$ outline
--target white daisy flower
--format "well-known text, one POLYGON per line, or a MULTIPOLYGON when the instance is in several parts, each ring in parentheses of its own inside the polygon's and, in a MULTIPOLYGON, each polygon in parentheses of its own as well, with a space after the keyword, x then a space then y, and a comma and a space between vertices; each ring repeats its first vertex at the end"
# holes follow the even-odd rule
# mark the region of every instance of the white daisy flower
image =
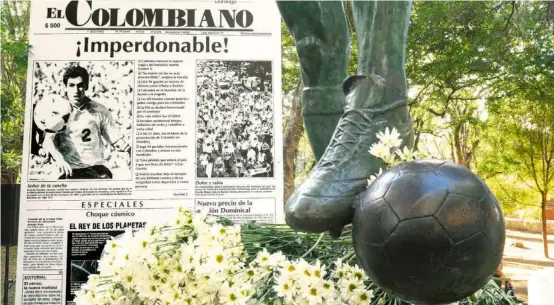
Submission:
POLYGON ((322 290, 322 294, 323 298, 330 300, 334 299, 335 297, 335 291, 336 293, 335 287, 333 282, 328 280, 323 280, 321 283, 322 290))
POLYGON ((277 277, 275 281, 276 283, 273 288, 275 292, 276 292, 278 297, 284 298, 289 301, 292 301, 293 297, 294 294, 296 289, 292 280, 291 277, 287 276, 279 276, 281 277, 277 277))
POLYGON ((398 149, 396 151, 396 155, 403 161, 412 160, 416 158, 415 152, 414 152, 407 147, 405 145, 402 150, 398 149))
POLYGON ((341 296, 345 299, 351 299, 352 295, 353 295, 357 292, 362 291, 365 289, 364 282, 360 281, 355 278, 350 278, 340 282, 339 284, 340 286, 341 296))
POLYGON ((386 146, 390 148, 400 147, 401 143, 402 145, 402 140, 400 139, 400 135, 396 129, 394 128, 393 127, 391 131, 387 126, 384 133, 380 131, 377 135, 377 137, 380 141, 382 143, 386 146))
POLYGON ((304 298, 307 299, 310 305, 323 304, 323 289, 321 285, 313 284, 304 289, 303 294, 304 298))
POLYGON ((373 143, 368 152, 372 155, 383 160, 388 158, 391 154, 390 148, 383 143, 379 142, 380 143, 373 143))
POLYGON ((220 304, 227 305, 239 305, 246 304, 246 300, 247 300, 241 292, 239 288, 230 288, 232 289, 227 289, 220 291, 220 294, 218 295, 220 304))
POLYGON ((292 276, 297 270, 296 264, 290 261, 286 260, 280 266, 280 271, 281 275, 286 276, 292 276))
POLYGON ((355 305, 360 305, 364 304, 365 305, 369 304, 371 299, 373 296, 373 291, 361 290, 354 292, 350 299, 350 304, 355 305))

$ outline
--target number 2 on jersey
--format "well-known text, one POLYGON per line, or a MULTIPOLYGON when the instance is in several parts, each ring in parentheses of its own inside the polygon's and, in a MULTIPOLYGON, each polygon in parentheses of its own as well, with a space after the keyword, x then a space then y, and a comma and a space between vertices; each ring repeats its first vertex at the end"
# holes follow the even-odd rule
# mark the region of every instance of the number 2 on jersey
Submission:
POLYGON ((90 136, 91 132, 91 130, 87 128, 88 129, 83 129, 82 133, 83 137, 82 135, 82 141, 85 142, 90 142, 91 140, 90 136))

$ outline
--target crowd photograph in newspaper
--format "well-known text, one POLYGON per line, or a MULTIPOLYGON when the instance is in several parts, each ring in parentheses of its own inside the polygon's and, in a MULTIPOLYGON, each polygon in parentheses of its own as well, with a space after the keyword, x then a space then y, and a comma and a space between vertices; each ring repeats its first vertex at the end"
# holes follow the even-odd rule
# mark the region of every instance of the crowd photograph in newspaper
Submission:
POLYGON ((31 145, 29 165, 29 180, 49 181, 61 179, 100 179, 131 180, 131 156, 133 109, 133 95, 135 70, 133 61, 96 61, 82 62, 60 61, 36 61, 33 67, 32 100, 33 98, 31 145))
POLYGON ((197 65, 197 144, 197 178, 223 178, 274 177, 274 164, 273 160, 274 148, 274 130, 273 126, 274 112, 274 105, 272 87, 271 61, 220 61, 198 60, 197 65))

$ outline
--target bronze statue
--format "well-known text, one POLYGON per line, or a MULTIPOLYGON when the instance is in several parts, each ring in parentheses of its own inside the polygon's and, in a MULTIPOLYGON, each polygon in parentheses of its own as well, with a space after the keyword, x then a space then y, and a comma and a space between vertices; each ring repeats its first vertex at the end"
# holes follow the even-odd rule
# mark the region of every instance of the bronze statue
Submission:
POLYGON ((357 75, 347 78, 349 35, 342 1, 294 2, 278 2, 282 17, 295 40, 300 63, 304 88, 302 99, 302 112, 305 126, 317 163, 303 184, 299 186, 287 201, 285 211, 287 225, 296 230, 314 233, 329 231, 332 236, 339 237, 345 225, 353 223, 353 242, 358 262, 373 281, 385 291, 393 294, 403 300, 423 304, 445 304, 461 299, 473 293, 487 283, 501 260, 505 239, 505 227, 500 206, 484 182, 468 170, 460 166, 440 161, 417 161, 405 163, 386 171, 367 188, 367 180, 384 165, 367 151, 378 141, 377 133, 387 128, 396 128, 405 146, 413 147, 413 129, 407 103, 407 88, 405 70, 405 49, 411 2, 399 1, 351 1, 358 43, 358 60, 357 75))
POLYGON ((367 179, 381 167, 381 161, 368 153, 369 147, 377 141, 376 133, 394 127, 400 132, 403 143, 411 148, 413 141, 412 124, 407 105, 407 88, 405 70, 405 49, 411 1, 352 1, 351 3, 358 42, 358 60, 357 75, 348 78, 349 31, 342 1, 277 1, 284 22, 294 38, 299 58, 303 84, 302 113, 305 126, 317 163, 303 184, 297 188, 286 204, 286 222, 295 230, 317 233, 328 231, 337 238, 344 226, 352 222, 355 201, 367 185, 367 179))

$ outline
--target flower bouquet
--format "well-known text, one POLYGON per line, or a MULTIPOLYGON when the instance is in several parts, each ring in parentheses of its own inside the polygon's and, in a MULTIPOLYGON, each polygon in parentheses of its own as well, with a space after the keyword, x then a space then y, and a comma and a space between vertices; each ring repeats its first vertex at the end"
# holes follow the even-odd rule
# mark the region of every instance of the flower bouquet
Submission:
MULTIPOLYGON (((90 276, 87 283, 77 292, 75 301, 77 305, 145 305, 278 304, 312 305, 329 304, 407 305, 409 304, 384 291, 373 283, 361 268, 357 266, 351 238, 351 227, 347 227, 340 238, 333 239, 325 233, 320 235, 297 233, 285 225, 265 225, 253 223, 237 225, 226 219, 207 215, 194 214, 190 210, 179 208, 174 219, 167 224, 150 224, 145 230, 133 232, 129 231, 107 242, 98 268, 99 274, 90 276)), ((389 165, 414 158, 412 151, 397 149, 402 145, 395 130, 387 130, 379 135, 380 142, 371 147, 370 153, 382 159, 389 165)), ((459 305, 477 304, 481 305, 516 304, 515 300, 507 295, 492 281, 471 297, 458 301, 459 305)))

